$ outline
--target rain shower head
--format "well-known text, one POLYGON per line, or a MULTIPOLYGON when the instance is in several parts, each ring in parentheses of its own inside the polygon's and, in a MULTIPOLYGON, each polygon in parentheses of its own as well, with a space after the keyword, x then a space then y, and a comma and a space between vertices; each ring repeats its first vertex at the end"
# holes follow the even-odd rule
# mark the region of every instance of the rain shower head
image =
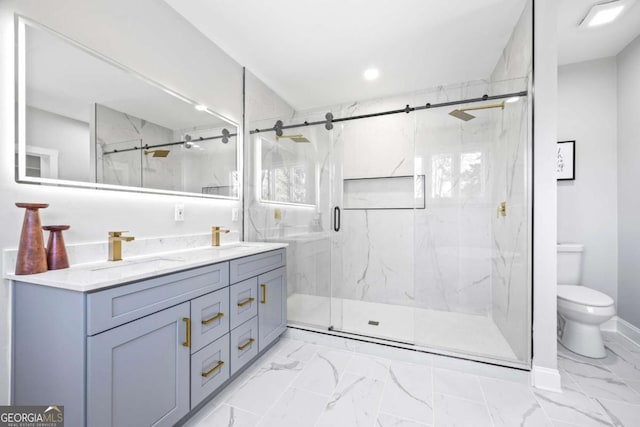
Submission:
POLYGON ((294 135, 288 135, 276 136, 276 140, 283 139, 283 138, 290 139, 294 142, 299 143, 308 143, 310 142, 304 135, 300 134, 296 134, 294 135))
POLYGON ((146 155, 152 154, 152 157, 156 158, 157 157, 161 158, 165 158, 169 155, 170 151, 171 150, 161 149, 158 149, 154 150, 145 150, 144 153, 146 155))
POLYGON ((477 117, 473 115, 466 112, 468 111, 479 110, 498 108, 504 109, 505 103, 504 101, 497 104, 492 104, 466 108, 453 110, 449 113, 450 115, 466 122, 477 117))

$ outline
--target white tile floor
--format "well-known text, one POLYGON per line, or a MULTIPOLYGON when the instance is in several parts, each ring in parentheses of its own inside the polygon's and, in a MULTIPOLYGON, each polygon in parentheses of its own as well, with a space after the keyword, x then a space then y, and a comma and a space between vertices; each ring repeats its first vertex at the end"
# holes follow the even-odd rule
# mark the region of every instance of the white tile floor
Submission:
POLYGON ((391 352, 373 345, 359 346, 348 340, 309 333, 289 333, 269 351, 186 424, 191 427, 251 426, 298 427, 356 427, 485 426, 523 426, 528 427, 551 426, 604 426, 629 427, 640 426, 640 348, 620 335, 606 334, 607 358, 600 360, 587 359, 560 348, 559 360, 564 392, 560 394, 542 391, 528 386, 521 375, 513 375, 511 371, 478 364, 478 369, 451 370, 442 368, 440 356, 410 355, 417 352, 391 352), (361 352, 365 348, 391 357, 378 357, 361 352), (297 338, 309 336, 322 337, 303 341, 297 338))
POLYGON ((517 357, 499 329, 490 317, 486 316, 468 314, 354 300, 333 298, 296 293, 288 297, 288 318, 289 322, 318 327, 333 325, 337 330, 369 336, 391 339, 397 341, 416 344, 427 348, 474 354, 508 360, 517 361, 517 357), (375 320, 380 323, 376 326, 370 325, 368 320, 375 320), (437 327, 421 327, 424 325, 437 325, 437 327))

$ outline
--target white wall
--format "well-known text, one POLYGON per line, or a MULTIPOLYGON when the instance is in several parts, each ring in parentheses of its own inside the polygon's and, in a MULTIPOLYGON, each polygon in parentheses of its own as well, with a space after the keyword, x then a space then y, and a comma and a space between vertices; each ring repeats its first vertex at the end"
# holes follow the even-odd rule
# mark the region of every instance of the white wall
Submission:
POLYGON ((618 222, 619 287, 618 316, 640 328, 640 268, 638 268, 638 253, 640 253, 640 199, 638 195, 638 183, 640 183, 640 169, 637 164, 640 157, 640 128, 638 124, 638 101, 640 97, 640 36, 618 54, 617 84, 618 100, 618 222))
MULTIPOLYGON (((38 0, 2 1, 0 5, 0 195, 0 249, 15 248, 18 244, 23 212, 14 206, 14 202, 47 202, 51 206, 42 212, 43 222, 71 224, 71 229, 64 235, 67 243, 105 241, 108 230, 119 229, 130 230, 135 237, 148 237, 206 232, 211 225, 221 225, 237 231, 242 227, 240 222, 231 223, 231 208, 241 206, 238 202, 208 200, 144 194, 85 190, 21 184, 14 183, 14 12, 22 14, 46 25, 205 105, 239 123, 242 119, 242 68, 163 2, 151 0, 128 1, 124 0, 60 0, 48 2, 38 0), (172 220, 175 203, 185 204, 185 221, 177 223, 172 220)), ((0 404, 9 403, 10 343, 10 289, 8 281, 2 281, 0 287, 0 404)))
POLYGON ((557 234, 557 187, 555 173, 555 151, 557 136, 557 0, 536 0, 534 4, 534 86, 534 149, 533 156, 534 172, 533 193, 534 201, 533 238, 534 242, 533 265, 533 383, 539 387, 560 391, 560 377, 557 368, 557 343, 556 338, 557 318, 555 314, 557 305, 557 258, 556 254, 557 234))
POLYGON ((558 181, 558 242, 579 242, 585 244, 582 284, 605 293, 617 300, 618 272, 617 202, 617 107, 616 84, 616 61, 613 57, 567 65, 559 68, 558 87, 558 137, 560 141, 576 140, 576 156, 575 181, 558 181))
POLYGON ((53 113, 32 107, 26 109, 27 120, 30 124, 26 131, 26 143, 28 147, 33 146, 56 150, 58 151, 58 178, 75 181, 89 181, 91 177, 90 166, 90 143, 89 124, 53 113))

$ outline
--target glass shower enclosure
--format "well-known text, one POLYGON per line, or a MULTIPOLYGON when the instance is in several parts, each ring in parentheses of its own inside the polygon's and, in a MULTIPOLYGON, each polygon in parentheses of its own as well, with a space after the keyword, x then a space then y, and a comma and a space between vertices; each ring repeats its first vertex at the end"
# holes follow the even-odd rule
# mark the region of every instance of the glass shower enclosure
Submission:
MULTIPOLYGON (((280 132, 253 132, 250 139, 249 205, 246 212, 248 240, 288 242, 288 318, 291 325, 383 341, 394 345, 528 369, 531 355, 530 211, 530 141, 529 97, 504 97, 465 103, 457 101, 527 91, 526 78, 506 82, 463 84, 330 109, 336 119, 368 116, 360 119, 334 120, 332 125, 305 125, 280 132), (376 115, 406 105, 423 106, 453 103, 439 108, 424 108, 408 113, 376 115)), ((286 124, 323 122, 326 109, 248 124, 251 129, 272 129, 277 119, 286 124)))

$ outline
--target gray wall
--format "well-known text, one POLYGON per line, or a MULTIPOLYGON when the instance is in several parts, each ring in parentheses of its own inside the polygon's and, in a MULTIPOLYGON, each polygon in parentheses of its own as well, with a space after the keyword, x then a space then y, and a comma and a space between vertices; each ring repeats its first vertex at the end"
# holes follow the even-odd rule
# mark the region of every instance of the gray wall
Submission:
POLYGON ((618 251, 619 298, 618 313, 620 317, 635 326, 640 328, 640 269, 638 265, 640 249, 640 199, 639 195, 640 171, 638 164, 640 157, 640 128, 638 124, 638 99, 640 99, 640 37, 638 37, 617 56, 618 64, 617 76, 618 98, 618 251))
POLYGON ((558 97, 558 140, 576 140, 576 181, 558 181, 558 242, 582 242, 585 246, 582 284, 605 293, 617 301, 618 273, 618 222, 616 213, 617 199, 617 147, 616 61, 613 57, 563 66, 559 68, 558 97))

